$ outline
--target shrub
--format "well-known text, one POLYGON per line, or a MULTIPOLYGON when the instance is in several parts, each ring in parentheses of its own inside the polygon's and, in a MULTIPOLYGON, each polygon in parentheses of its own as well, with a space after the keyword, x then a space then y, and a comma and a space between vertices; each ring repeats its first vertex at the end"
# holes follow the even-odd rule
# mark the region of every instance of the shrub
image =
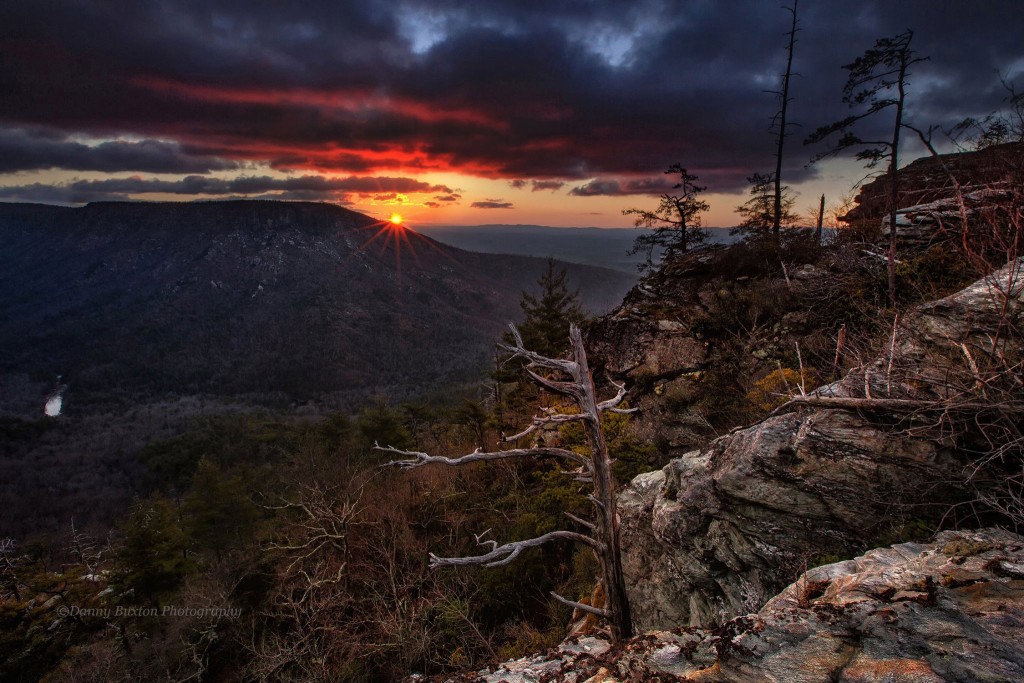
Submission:
POLYGON ((802 376, 800 370, 789 368, 779 368, 755 382, 754 387, 746 395, 748 402, 760 411, 769 412, 786 402, 793 395, 799 393, 801 385, 806 390, 817 386, 818 382, 816 375, 813 370, 804 369, 802 376))

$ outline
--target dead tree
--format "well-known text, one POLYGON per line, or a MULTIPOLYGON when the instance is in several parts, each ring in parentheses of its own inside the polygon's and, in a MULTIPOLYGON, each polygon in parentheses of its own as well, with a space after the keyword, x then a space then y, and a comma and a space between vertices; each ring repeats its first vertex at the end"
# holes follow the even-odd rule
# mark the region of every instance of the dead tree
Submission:
POLYGON ((782 171, 784 146, 787 135, 787 114, 788 106, 792 99, 789 93, 792 74, 793 55, 796 35, 798 31, 797 10, 797 0, 793 0, 793 6, 784 8, 791 13, 791 27, 788 33, 787 58, 787 64, 782 80, 781 89, 775 93, 779 99, 779 110, 775 117, 778 127, 776 158, 776 165, 774 177, 774 205, 772 229, 775 240, 778 241, 783 214, 783 200, 782 171))
POLYGON ((825 196, 823 193, 820 198, 819 208, 818 210, 816 226, 815 237, 816 244, 820 245, 822 242, 823 225, 824 221, 825 205, 825 196))
POLYGON ((620 560, 619 529, 610 456, 601 425, 602 412, 631 413, 636 409, 618 408, 625 395, 625 387, 616 383, 617 393, 612 399, 598 402, 579 327, 570 325, 571 354, 569 359, 549 358, 525 349, 519 331, 511 325, 513 345, 503 345, 504 350, 527 362, 525 370, 531 379, 543 388, 572 401, 578 409, 579 413, 560 413, 552 410, 534 418, 532 424, 520 433, 504 439, 507 443, 517 441, 543 428, 574 422, 582 423, 591 452, 590 458, 564 448, 541 446, 484 452, 479 449, 467 455, 453 458, 375 445, 378 450, 406 457, 384 465, 408 469, 434 463, 453 466, 512 458, 555 458, 563 461, 571 468, 564 472, 578 481, 592 485, 593 491, 588 497, 593 506, 594 516, 589 520, 565 513, 568 518, 586 529, 585 533, 566 530, 553 531, 538 537, 499 545, 496 541, 482 539, 486 532, 476 537, 477 543, 489 549, 486 553, 474 556, 445 558, 430 554, 430 566, 479 565, 490 567, 507 565, 525 550, 556 540, 568 540, 588 545, 595 553, 602 568, 602 582, 606 596, 605 607, 583 604, 552 593, 552 597, 569 606, 607 619, 612 640, 618 642, 632 635, 631 617, 620 560))

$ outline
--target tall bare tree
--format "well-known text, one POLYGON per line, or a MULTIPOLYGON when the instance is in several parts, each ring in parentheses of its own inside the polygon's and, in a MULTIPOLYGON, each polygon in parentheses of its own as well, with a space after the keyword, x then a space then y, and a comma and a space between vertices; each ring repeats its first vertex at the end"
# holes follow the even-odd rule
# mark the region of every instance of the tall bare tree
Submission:
POLYGON ((824 193, 820 197, 820 201, 817 216, 815 235, 815 242, 820 245, 822 242, 822 238, 825 208, 825 197, 824 193))
POLYGON ((816 160, 853 148, 860 148, 856 156, 871 168, 884 159, 888 159, 888 175, 890 182, 889 248, 887 257, 889 299, 894 304, 896 299, 896 285, 895 270, 897 238, 896 231, 899 191, 898 154, 902 128, 909 127, 904 121, 907 82, 910 66, 928 59, 914 56, 911 46, 913 31, 908 29, 896 37, 878 39, 874 46, 844 68, 850 73, 844 88, 843 102, 852 107, 867 107, 863 111, 818 129, 807 138, 807 144, 819 142, 838 132, 843 133, 833 147, 815 156, 816 160), (896 108, 891 140, 866 140, 851 132, 852 125, 891 107, 896 108))
POLYGON ((572 467, 564 472, 578 481, 592 485, 592 492, 588 497, 593 507, 593 519, 584 519, 566 512, 566 516, 586 531, 555 530, 535 538, 505 543, 484 539, 485 532, 476 537, 477 543, 489 549, 481 555, 445 558, 430 554, 430 567, 469 565, 500 566, 510 563, 525 550, 556 540, 567 540, 584 544, 592 549, 600 562, 606 602, 604 607, 579 603, 551 592, 555 599, 574 608, 606 618, 613 642, 632 636, 631 616, 620 559, 619 526, 615 502, 615 487, 611 469, 611 460, 601 425, 601 413, 632 413, 635 409, 618 408, 625 395, 624 385, 615 385, 618 393, 607 401, 598 401, 580 330, 576 325, 570 325, 570 359, 549 358, 524 348, 522 338, 515 327, 511 325, 513 343, 503 345, 504 350, 527 362, 525 370, 531 379, 545 389, 570 400, 579 412, 562 413, 552 410, 534 418, 530 426, 504 441, 515 442, 539 430, 572 422, 582 423, 591 453, 589 458, 566 449, 544 445, 486 452, 479 449, 470 454, 454 458, 377 445, 375 449, 401 456, 406 459, 390 461, 386 466, 412 468, 434 463, 454 466, 513 458, 557 458, 572 467))
POLYGON ((781 90, 776 92, 779 99, 779 110, 776 115, 776 121, 778 126, 776 156, 776 166, 774 176, 774 210, 772 228, 774 235, 778 239, 783 218, 784 208, 782 177, 782 172, 784 145, 787 135, 787 115, 788 105, 791 100, 789 93, 792 74, 792 68, 795 40, 798 29, 797 14, 797 0, 793 0, 793 6, 784 8, 791 13, 791 27, 788 33, 787 58, 787 65, 782 79, 781 90))

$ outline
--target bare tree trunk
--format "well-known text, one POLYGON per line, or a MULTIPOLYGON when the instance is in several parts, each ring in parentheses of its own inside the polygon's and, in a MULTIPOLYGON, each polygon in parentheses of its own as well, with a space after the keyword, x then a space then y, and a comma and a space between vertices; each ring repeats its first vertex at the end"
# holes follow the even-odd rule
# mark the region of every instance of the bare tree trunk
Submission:
POLYGON ((500 356, 496 348, 494 355, 495 367, 495 413, 499 436, 499 440, 504 433, 504 415, 502 399, 501 380, 500 376, 501 368, 500 356))
POLYGON ((679 230, 678 245, 680 253, 686 253, 688 249, 688 240, 687 229, 686 208, 680 200, 676 199, 675 201, 675 205, 680 217, 679 226, 679 230))
POLYGON ((823 193, 820 198, 819 208, 815 234, 816 242, 819 246, 822 242, 823 225, 825 206, 825 196, 823 193))
POLYGON ((888 286, 890 303, 895 307, 896 301, 896 271, 897 233, 897 215, 899 195, 898 172, 898 151, 905 99, 905 77, 908 64, 909 50, 909 38, 907 44, 900 53, 900 67, 897 81, 898 93, 896 116, 891 146, 890 167, 889 171, 891 179, 890 236, 887 258, 888 286))
POLYGON ((592 451, 595 516, 595 535, 602 546, 600 556, 613 642, 618 642, 632 636, 632 621, 621 564, 619 537, 619 523, 616 506, 614 481, 611 470, 609 453, 600 422, 600 414, 593 380, 579 329, 574 325, 569 333, 575 359, 579 367, 579 379, 583 389, 581 404, 582 411, 586 416, 584 426, 592 451))
POLYGON ((786 118, 789 99, 789 89, 792 72, 792 66, 795 37, 797 30, 797 0, 794 0, 792 8, 786 8, 792 13, 792 21, 787 51, 787 65, 783 79, 782 90, 780 94, 779 129, 776 154, 776 166, 774 178, 774 210, 772 230, 777 242, 780 234, 782 207, 782 184, 781 177, 783 161, 783 154, 787 123, 786 118))

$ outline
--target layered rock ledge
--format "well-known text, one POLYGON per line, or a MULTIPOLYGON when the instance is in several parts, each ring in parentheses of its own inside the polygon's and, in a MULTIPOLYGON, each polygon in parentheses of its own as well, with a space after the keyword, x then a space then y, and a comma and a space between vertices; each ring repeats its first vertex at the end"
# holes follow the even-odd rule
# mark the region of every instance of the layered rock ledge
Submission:
POLYGON ((864 683, 878 681, 929 683, 1011 682, 1024 680, 1024 537, 1000 529, 942 532, 929 544, 906 543, 871 551, 856 559, 811 569, 769 602, 756 614, 738 617, 715 629, 684 628, 648 633, 614 648, 598 638, 574 639, 544 654, 505 663, 496 668, 459 679, 495 683, 671 681, 714 683, 864 683))

